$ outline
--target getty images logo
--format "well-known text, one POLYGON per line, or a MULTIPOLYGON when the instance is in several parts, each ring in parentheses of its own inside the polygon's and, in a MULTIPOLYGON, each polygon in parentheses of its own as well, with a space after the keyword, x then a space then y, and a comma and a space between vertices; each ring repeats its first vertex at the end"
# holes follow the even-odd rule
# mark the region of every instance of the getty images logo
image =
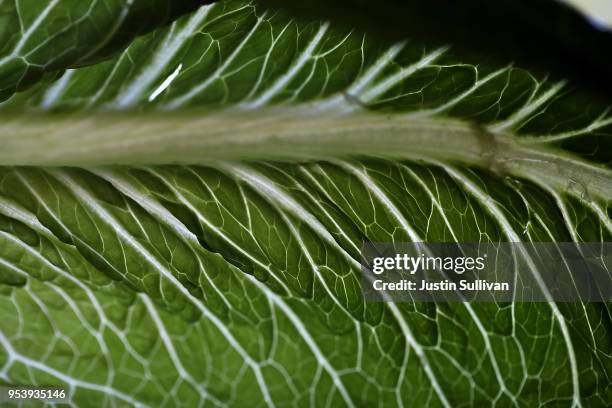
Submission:
POLYGON ((406 272, 414 275, 418 271, 428 271, 435 270, 449 272, 453 272, 457 274, 462 274, 468 271, 482 271, 486 266, 485 262, 487 255, 476 257, 463 256, 451 257, 427 256, 424 254, 417 256, 411 256, 407 254, 396 254, 395 256, 385 257, 374 257, 372 260, 372 273, 379 275, 387 271, 406 272))

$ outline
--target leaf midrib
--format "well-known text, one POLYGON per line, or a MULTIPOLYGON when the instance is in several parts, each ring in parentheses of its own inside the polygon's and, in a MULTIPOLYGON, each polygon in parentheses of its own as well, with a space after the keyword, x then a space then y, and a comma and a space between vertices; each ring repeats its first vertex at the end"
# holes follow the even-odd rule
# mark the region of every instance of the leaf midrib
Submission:
POLYGON ((86 167, 112 165, 133 166, 179 164, 192 165, 213 164, 220 161, 245 160, 280 160, 301 161, 359 157, 372 157, 462 164, 486 169, 502 174, 534 180, 562 192, 575 185, 584 191, 582 195, 607 201, 612 200, 612 172, 605 167, 594 165, 549 145, 534 145, 530 138, 525 142, 509 133, 496 133, 469 122, 440 118, 410 119, 398 114, 353 113, 346 114, 303 112, 297 108, 248 112, 227 111, 209 112, 173 112, 70 114, 5 114, 0 120, 0 165, 21 166, 69 166, 86 167))

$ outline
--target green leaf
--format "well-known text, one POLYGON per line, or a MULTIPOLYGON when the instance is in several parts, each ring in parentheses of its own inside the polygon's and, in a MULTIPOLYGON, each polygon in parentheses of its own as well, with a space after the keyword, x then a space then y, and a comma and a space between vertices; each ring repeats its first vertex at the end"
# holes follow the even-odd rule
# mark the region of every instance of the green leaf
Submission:
MULTIPOLYGON (((294 14, 316 18, 322 18, 345 24, 349 27, 357 27, 391 40, 401 41, 407 38, 430 48, 453 44, 453 50, 461 55, 463 59, 469 56, 476 58, 478 65, 494 63, 499 65, 511 61, 533 72, 550 73, 558 78, 570 79, 574 83, 607 97, 612 93, 612 81, 607 73, 612 62, 612 54, 601 51, 608 49, 612 38, 612 32, 591 13, 589 21, 574 9, 564 5, 558 0, 465 0, 450 2, 443 0, 388 0, 382 8, 378 2, 365 0, 307 0, 296 2, 277 0, 259 0, 262 5, 285 8, 294 14)), ((608 2, 603 8, 608 12, 597 16, 603 18, 610 14, 610 6, 608 2)), ((586 8, 589 0, 576 0, 586 8)))
POLYGON ((147 32, 201 5, 202 1, 192 0, 174 2, 166 0, 144 1, 138 0, 110 1, 90 0, 7 0, 0 3, 0 100, 4 100, 15 92, 26 89, 45 77, 54 78, 66 68, 93 64, 107 58, 111 55, 127 46, 136 36, 147 32))
POLYGON ((76 406, 567 406, 604 407, 610 402, 612 351, 610 310, 607 303, 367 303, 361 294, 361 248, 364 242, 608 242, 612 240, 611 120, 608 96, 594 96, 590 88, 505 62, 501 65, 451 47, 432 47, 409 39, 398 44, 339 24, 303 19, 241 1, 225 1, 201 8, 139 39, 113 58, 88 67, 70 69, 53 83, 42 82, 2 104, 0 129, 0 295, 0 382, 18 385, 62 385, 68 387, 76 406))

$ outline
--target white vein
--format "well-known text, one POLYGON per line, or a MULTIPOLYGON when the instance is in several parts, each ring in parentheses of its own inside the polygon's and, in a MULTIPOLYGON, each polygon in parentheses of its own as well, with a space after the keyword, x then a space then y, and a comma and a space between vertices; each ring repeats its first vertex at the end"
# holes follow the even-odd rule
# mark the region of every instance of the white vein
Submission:
MULTIPOLYGON (((517 248, 526 262, 536 282, 540 288, 550 307, 557 321, 566 345, 572 378, 573 394, 572 406, 581 406, 580 398, 579 377, 576 356, 573 347, 570 334, 564 317, 559 310, 546 286, 538 272, 535 264, 525 249, 522 245, 517 245, 517 248)), ((502 211, 491 197, 487 195, 475 184, 457 170, 438 162, 436 164, 441 167, 455 180, 482 203, 484 209, 492 215, 497 221, 510 242, 519 243, 522 241, 502 211)))
MULTIPOLYGON (((512 395, 505 382, 502 374, 497 363, 497 359, 493 352, 493 348, 490 341, 489 336, 482 322, 469 302, 463 302, 464 307, 466 307, 470 316, 475 323, 485 343, 485 350, 491 362, 497 381, 500 386, 502 392, 509 396, 514 400, 514 396, 512 395)), ((410 174, 415 181, 421 186, 428 196, 447 226, 455 242, 459 242, 450 222, 446 216, 446 211, 443 209, 438 200, 423 180, 414 173, 411 169, 404 165, 400 166, 410 174)), ((423 241, 422 237, 415 232, 409 235, 414 242, 419 242, 423 241)), ((402 216, 398 209, 395 213, 402 217, 404 226, 408 224, 407 220, 402 216)), ((395 206, 390 201, 388 205, 395 206)), ((382 189, 379 193, 383 194, 382 189)), ((366 172, 362 174, 367 176, 366 172)))
POLYGON ((12 345, 9 340, 1 330, 0 332, 0 343, 8 353, 9 360, 6 364, 11 364, 16 361, 28 366, 46 373, 70 385, 71 389, 77 387, 92 390, 124 401, 135 407, 146 407, 147 405, 135 399, 129 395, 108 386, 98 384, 84 381, 74 378, 55 369, 39 361, 34 360, 18 352, 12 345))
POLYGON ((117 109, 126 108, 132 106, 138 102, 145 91, 150 88, 152 84, 159 76, 201 24, 214 6, 210 5, 201 7, 187 22, 183 28, 175 35, 170 32, 165 40, 160 45, 150 64, 136 77, 132 81, 116 98, 113 107, 117 109))
POLYGON ((526 119, 531 117, 541 108, 556 95, 558 94, 565 84, 565 81, 561 81, 554 84, 545 92, 535 99, 536 94, 540 89, 543 83, 538 83, 534 88, 533 93, 523 107, 517 111, 510 117, 504 121, 494 124, 488 127, 494 132, 503 132, 512 129, 526 119))
MULTIPOLYGON (((123 175, 116 171, 112 171, 107 169, 92 169, 91 172, 106 180, 110 183, 120 192, 131 199, 148 212, 153 215, 161 222, 168 225, 174 218, 170 212, 159 203, 151 199, 123 175)), ((225 294, 214 285, 199 256, 196 253, 196 258, 198 262, 199 270, 206 272, 203 274, 210 285, 227 307, 231 309, 231 305, 225 294)), ((172 229, 183 239, 189 239, 193 235, 182 223, 172 229)))
POLYGON ((522 137, 521 140, 528 143, 548 143, 562 141, 570 138, 595 132, 612 124, 612 116, 610 116, 610 108, 606 109, 606 110, 587 126, 582 128, 564 132, 553 134, 543 135, 539 135, 531 137, 522 137))
POLYGON ((420 70, 430 65, 442 56, 447 51, 448 47, 440 47, 422 57, 420 60, 408 66, 402 68, 396 73, 385 78, 371 88, 358 95, 352 95, 358 97, 363 103, 369 103, 375 100, 379 97, 384 94, 395 86, 404 81, 409 77, 420 70))
POLYGON ((148 102, 152 102, 162 93, 169 87, 179 74, 181 70, 183 65, 179 64, 175 70, 152 92, 148 98, 148 102))
POLYGON ((188 92, 169 102, 164 108, 173 110, 184 105, 196 96, 200 94, 218 79, 222 78, 222 75, 226 70, 237 58, 261 25, 267 13, 265 13, 258 17, 256 22, 242 41, 236 46, 232 52, 220 66, 216 70, 213 74, 208 77, 205 81, 189 90, 188 92))
POLYGON ((347 253, 337 242, 327 229, 312 213, 308 211, 291 196, 275 186, 273 182, 254 170, 235 163, 220 163, 219 167, 247 182, 253 186, 257 191, 261 191, 267 199, 272 201, 277 204, 290 213, 302 220, 308 225, 322 238, 329 244, 340 251, 344 258, 355 267, 361 268, 361 264, 347 253))
MULTIPOLYGON (((245 276, 275 304, 288 318, 309 347, 313 354, 321 365, 330 376, 347 404, 353 406, 352 401, 342 381, 334 368, 322 352, 300 319, 285 302, 283 298, 274 293, 265 285, 250 275, 244 274, 240 275, 245 276)), ((138 195, 139 202, 144 208, 158 219, 177 232, 180 237, 194 246, 200 246, 196 236, 189 232, 184 225, 167 211, 162 211, 161 207, 154 203, 146 203, 152 200, 146 196, 138 195)), ((189 209, 201 219, 204 219, 198 210, 192 207, 189 209)), ((188 202, 184 200, 183 204, 189 206, 188 202)))
MULTIPOLYGON (((307 195, 311 200, 319 209, 334 226, 339 234, 343 236, 346 242, 350 243, 353 248, 356 252, 360 252, 361 248, 349 237, 344 228, 339 225, 336 220, 322 204, 319 200, 315 197, 300 183, 292 177, 288 175, 303 193, 307 195)), ((308 178, 331 202, 333 200, 317 179, 312 174, 309 170, 302 166, 298 170, 308 178)))
MULTIPOLYGON (((414 336, 404 317, 395 303, 391 302, 385 303, 398 322, 407 342, 415 352, 437 396, 444 407, 450 408, 451 406, 441 386, 436 377, 426 354, 423 348, 418 342, 414 336)), ((364 186, 381 202, 390 214, 394 217, 415 243, 420 242, 419 236, 403 216, 397 207, 391 201, 374 181, 363 171, 347 163, 337 161, 333 162, 359 179, 364 186)))
MULTIPOLYGON (((475 81, 474 83, 470 88, 444 103, 436 108, 416 111, 408 116, 417 118, 424 116, 429 116, 447 111, 463 101, 484 85, 509 71, 510 67, 505 67, 491 73, 488 75, 475 81)), ((477 66, 473 68, 477 70, 477 66)), ((500 92, 500 99, 502 95, 500 92)))
POLYGON ((131 247, 152 266, 188 300, 199 309, 202 314, 221 332, 228 342, 253 371, 263 397, 268 405, 274 406, 263 376, 261 369, 258 363, 254 361, 229 330, 218 317, 211 312, 180 283, 176 277, 133 237, 124 228, 115 218, 96 202, 94 198, 84 189, 75 182, 68 174, 61 170, 53 170, 49 172, 67 187, 91 210, 102 220, 114 229, 124 242, 131 247))
POLYGON ((70 81, 75 74, 77 70, 69 69, 64 73, 60 79, 51 86, 48 89, 43 96, 40 106, 43 109, 47 109, 51 108, 64 93, 70 81))
MULTIPOLYGON (((31 255, 38 259, 45 265, 77 286, 85 293, 100 320, 98 328, 96 332, 81 312, 81 310, 62 288, 53 283, 48 282, 44 282, 64 298, 74 312, 85 327, 87 327, 93 337, 99 342, 102 354, 109 358, 110 352, 101 333, 104 327, 108 327, 120 338, 126 349, 146 370, 149 362, 133 349, 124 332, 117 327, 106 315, 102 306, 90 288, 72 274, 61 269, 52 264, 29 246, 17 240, 13 240, 12 236, 6 236, 31 255)), ((0 213, 22 222, 43 236, 54 242, 58 243, 57 239, 53 233, 40 223, 35 216, 16 204, 3 199, 0 202, 0 213)), ((109 362, 110 369, 108 376, 108 382, 112 377, 112 362, 109 362)))
POLYGON ((271 34, 273 37, 272 41, 267 51, 263 60, 262 66, 260 68, 258 77, 251 88, 251 90, 244 100, 248 100, 252 99, 259 89, 267 71, 267 68, 270 62, 273 52, 276 48, 278 43, 283 37, 287 31, 291 26, 293 22, 290 20, 280 31, 275 37, 271 32, 271 34))
POLYGON ((158 178, 168 187, 181 203, 191 211, 198 219, 202 223, 216 234, 233 248, 269 273, 283 289, 287 293, 292 293, 286 285, 270 268, 270 266, 263 263, 258 259, 252 255, 233 240, 219 228, 216 226, 205 217, 197 209, 188 199, 161 174, 152 169, 147 169, 150 173, 158 178))
POLYGON ((292 79, 296 76, 313 56, 314 51, 318 47, 329 27, 329 23, 326 22, 321 24, 317 32, 310 41, 307 46, 293 64, 289 68, 287 72, 279 77, 269 88, 253 101, 247 102, 240 105, 244 109, 256 109, 266 104, 287 86, 292 79))
POLYGON ((206 391, 185 368, 176 350, 168 332, 155 306, 148 296, 142 293, 138 296, 145 306, 157 329, 163 344, 180 377, 183 378, 198 390, 201 398, 202 397, 210 399, 218 405, 220 403, 206 391))
MULTIPOLYGON (((370 85, 372 81, 376 79, 380 74, 397 56, 405 46, 403 42, 394 45, 388 48, 371 66, 354 81, 352 85, 348 87, 346 94, 354 96, 361 94, 366 87, 370 85)), ((342 106, 346 107, 345 98, 343 95, 338 95, 330 99, 321 101, 316 103, 316 107, 322 110, 326 110, 338 106, 342 106)))
POLYGON ((51 0, 23 34, 15 46, 11 54, 5 57, 0 60, 0 65, 4 63, 12 58, 16 56, 20 53, 27 42, 35 31, 36 31, 49 15, 52 11, 60 2, 59 0, 51 0))

